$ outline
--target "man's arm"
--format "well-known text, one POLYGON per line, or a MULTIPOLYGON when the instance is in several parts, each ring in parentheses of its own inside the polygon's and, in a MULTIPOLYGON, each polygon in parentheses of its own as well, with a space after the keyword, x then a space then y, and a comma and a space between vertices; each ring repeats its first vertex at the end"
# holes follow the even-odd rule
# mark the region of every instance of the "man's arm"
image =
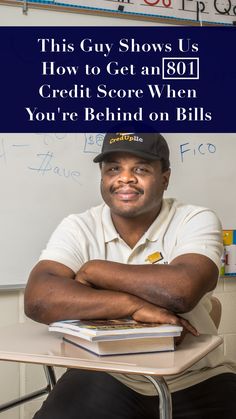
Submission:
POLYGON ((182 313, 190 311, 206 293, 214 289, 216 285, 218 277, 218 267, 208 257, 198 254, 187 254, 176 257, 169 265, 130 265, 113 262, 98 260, 90 261, 84 264, 76 277, 77 281, 103 289, 128 293, 141 298, 153 304, 160 306, 177 313, 182 313))
POLYGON ((54 321, 68 319, 111 318, 117 318, 132 315, 139 306, 137 303, 138 299, 124 293, 102 290, 93 289, 79 283, 74 280, 74 272, 69 268, 62 264, 51 261, 41 261, 35 266, 30 275, 25 292, 25 311, 26 315, 34 320, 47 324, 54 321))
POLYGON ((206 293, 214 289, 216 285, 218 277, 218 268, 222 252, 221 233, 221 225, 215 214, 211 210, 203 209, 195 211, 191 211, 178 228, 177 234, 174 243, 174 247, 171 252, 171 259, 169 264, 131 265, 117 263, 105 261, 92 261, 88 262, 82 267, 76 280, 78 280, 96 287, 105 289, 125 292, 140 297, 149 302, 167 309, 173 312, 182 313, 190 311, 206 293))
POLYGON ((40 261, 32 271, 25 292, 25 311, 26 315, 36 321, 48 324, 54 321, 69 319, 106 319, 119 318, 131 316, 138 321, 176 324, 184 327, 184 330, 196 335, 199 333, 184 319, 174 314, 147 302, 142 299, 123 292, 99 290, 86 286, 74 280, 74 272, 69 268, 62 264, 51 261, 40 261))

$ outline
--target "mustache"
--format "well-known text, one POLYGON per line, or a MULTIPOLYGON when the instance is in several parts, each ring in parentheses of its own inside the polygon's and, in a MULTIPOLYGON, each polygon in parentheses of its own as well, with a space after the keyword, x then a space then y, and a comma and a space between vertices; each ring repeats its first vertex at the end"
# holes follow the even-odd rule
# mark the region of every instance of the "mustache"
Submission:
MULTIPOLYGON (((144 190, 140 188, 132 186, 129 186, 129 189, 140 194, 144 194, 144 190)), ((111 186, 110 191, 111 193, 115 193, 118 192, 124 188, 122 186, 118 187, 111 186)))

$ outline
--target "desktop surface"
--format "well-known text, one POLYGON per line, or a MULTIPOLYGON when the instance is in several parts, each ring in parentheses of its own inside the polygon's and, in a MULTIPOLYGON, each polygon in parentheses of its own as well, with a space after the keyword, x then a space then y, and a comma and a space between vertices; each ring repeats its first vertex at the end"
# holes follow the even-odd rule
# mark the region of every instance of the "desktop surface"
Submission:
POLYGON ((155 375, 170 375, 180 373, 184 371, 222 343, 222 338, 218 336, 204 335, 197 337, 187 335, 183 343, 173 352, 161 352, 145 354, 135 354, 112 356, 100 357, 92 354, 82 349, 66 343, 62 341, 62 336, 52 332, 48 332, 48 326, 29 321, 23 323, 0 328, 0 360, 68 367, 109 372, 155 375))

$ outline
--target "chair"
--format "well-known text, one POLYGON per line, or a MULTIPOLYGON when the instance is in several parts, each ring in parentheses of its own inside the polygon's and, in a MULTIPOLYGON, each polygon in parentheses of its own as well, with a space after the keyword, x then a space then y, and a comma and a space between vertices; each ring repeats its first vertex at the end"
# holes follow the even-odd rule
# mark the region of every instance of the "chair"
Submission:
POLYGON ((212 308, 210 314, 211 317, 217 329, 218 329, 220 323, 222 311, 222 308, 220 300, 217 297, 213 296, 211 298, 212 308))

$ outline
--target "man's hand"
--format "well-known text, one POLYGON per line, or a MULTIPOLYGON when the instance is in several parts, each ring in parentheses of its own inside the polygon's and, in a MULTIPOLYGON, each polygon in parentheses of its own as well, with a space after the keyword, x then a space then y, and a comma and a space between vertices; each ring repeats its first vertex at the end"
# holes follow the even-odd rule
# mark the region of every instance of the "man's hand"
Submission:
POLYGON ((82 268, 84 267, 82 267, 77 273, 75 277, 75 281, 86 286, 90 287, 94 287, 92 283, 88 281, 88 279, 85 273, 82 268))
POLYGON ((137 321, 144 322, 154 322, 162 324, 166 324, 164 323, 175 325, 182 326, 183 330, 180 337, 177 337, 175 340, 176 345, 179 345, 183 340, 186 334, 190 333, 195 336, 199 336, 198 332, 187 320, 163 308, 145 302, 141 307, 132 314, 133 319, 137 321))
MULTIPOLYGON (((133 312, 132 316, 134 320, 142 322, 151 322, 163 324, 170 324, 182 326, 183 330, 180 337, 175 338, 176 345, 179 345, 183 340, 186 334, 190 333, 195 336, 199 336, 198 331, 185 319, 164 308, 158 306, 143 300, 137 299, 139 301, 138 308, 133 312)), ((89 279, 86 267, 87 268, 91 265, 95 266, 97 261, 91 261, 93 262, 88 262, 84 265, 81 268, 78 272, 75 279, 78 282, 89 287, 96 287, 89 279)))

